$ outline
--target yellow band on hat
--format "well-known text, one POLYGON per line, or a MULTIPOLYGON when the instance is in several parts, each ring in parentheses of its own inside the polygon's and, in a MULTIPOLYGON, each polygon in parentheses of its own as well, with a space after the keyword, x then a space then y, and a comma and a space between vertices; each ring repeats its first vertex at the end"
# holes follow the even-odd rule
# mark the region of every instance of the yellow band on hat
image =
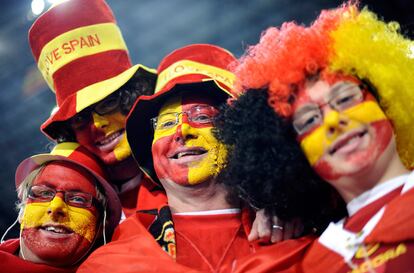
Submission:
POLYGON ((80 90, 76 94, 76 112, 78 113, 87 107, 91 105, 100 101, 117 90, 127 82, 135 73, 140 68, 145 70, 151 73, 156 74, 156 70, 148 68, 143 65, 135 65, 114 77, 105 80, 88 86, 80 90))
POLYGON ((67 158, 80 146, 78 143, 74 142, 64 142, 57 144, 49 154, 47 154, 35 155, 31 157, 32 161, 39 165, 39 166, 46 162, 55 160, 57 159, 53 156, 62 156, 67 158))
POLYGON ((196 62, 187 60, 183 60, 175 63, 171 65, 166 69, 159 74, 155 91, 155 93, 163 89, 166 84, 173 79, 184 75, 193 74, 201 74, 209 77, 231 88, 233 87, 235 79, 235 75, 232 73, 226 70, 212 66, 203 64, 196 62))
POLYGON ((126 46, 120 31, 117 25, 113 23, 104 23, 78 28, 67 32, 55 38, 44 46, 39 57, 38 63, 38 67, 52 91, 55 92, 53 84, 53 74, 62 67, 71 62, 79 58, 107 51, 112 50, 127 50, 126 46))
POLYGON ((59 155, 63 156, 68 157, 80 146, 78 143, 72 142, 64 142, 56 145, 50 153, 52 155, 59 155))

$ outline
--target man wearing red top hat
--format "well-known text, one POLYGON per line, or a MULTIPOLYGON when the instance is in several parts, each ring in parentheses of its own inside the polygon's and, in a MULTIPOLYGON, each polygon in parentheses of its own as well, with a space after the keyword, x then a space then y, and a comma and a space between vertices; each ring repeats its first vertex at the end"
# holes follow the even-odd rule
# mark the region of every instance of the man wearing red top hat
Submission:
POLYGON ((92 155, 83 147, 76 143, 59 143, 50 154, 42 154, 33 156, 23 161, 16 170, 16 187, 20 201, 18 205, 19 210, 20 238, 8 240, 0 244, 0 259, 2 267, 2 272, 75 272, 81 261, 94 249, 110 238, 120 219, 121 213, 121 206, 117 194, 107 181, 104 170, 92 155))
POLYGON ((115 241, 97 251, 83 264, 78 272, 129 272, 132 268, 136 272, 144 272, 149 268, 144 265, 155 255, 160 257, 158 262, 151 265, 151 270, 158 270, 164 272, 183 272, 183 267, 210 272, 229 272, 236 261, 254 252, 258 244, 250 243, 247 238, 251 227, 250 211, 242 209, 238 199, 230 200, 227 189, 221 184, 216 183, 215 176, 220 170, 226 151, 224 147, 213 135, 213 120, 218 111, 218 107, 232 96, 230 91, 235 79, 233 74, 226 69, 235 59, 232 54, 219 47, 206 44, 194 44, 176 50, 163 59, 158 68, 159 75, 155 92, 153 96, 141 96, 127 118, 127 137, 133 154, 142 170, 152 178, 155 184, 161 184, 165 190, 168 200, 155 208, 149 204, 140 212, 121 223, 115 235, 115 241), (149 226, 149 231, 158 243, 176 262, 159 253, 160 248, 153 244, 153 254, 149 254, 149 245, 145 243, 146 248, 142 253, 141 242, 146 232, 140 223, 149 226), (105 260, 112 263, 104 264, 105 260))
POLYGON ((126 45, 111 10, 103 0, 71 0, 55 5, 36 20, 29 31, 29 41, 34 57, 43 76, 50 88, 56 95, 57 107, 50 117, 40 128, 51 140, 62 141, 75 140, 103 161, 107 168, 111 184, 117 187, 125 215, 133 214, 137 205, 137 194, 139 186, 145 179, 132 158, 130 149, 125 136, 125 124, 126 116, 137 97, 143 94, 153 94, 157 72, 142 65, 132 66, 126 45))

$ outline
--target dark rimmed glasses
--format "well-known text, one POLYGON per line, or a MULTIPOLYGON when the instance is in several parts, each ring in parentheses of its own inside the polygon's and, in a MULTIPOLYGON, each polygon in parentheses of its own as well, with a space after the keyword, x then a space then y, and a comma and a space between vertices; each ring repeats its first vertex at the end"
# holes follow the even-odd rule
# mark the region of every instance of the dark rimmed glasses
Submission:
POLYGON ((70 119, 70 123, 72 128, 76 129, 81 128, 90 120, 91 116, 91 112, 94 112, 101 116, 113 113, 120 110, 120 106, 122 97, 122 92, 117 92, 112 94, 106 98, 90 107, 83 110, 70 119))

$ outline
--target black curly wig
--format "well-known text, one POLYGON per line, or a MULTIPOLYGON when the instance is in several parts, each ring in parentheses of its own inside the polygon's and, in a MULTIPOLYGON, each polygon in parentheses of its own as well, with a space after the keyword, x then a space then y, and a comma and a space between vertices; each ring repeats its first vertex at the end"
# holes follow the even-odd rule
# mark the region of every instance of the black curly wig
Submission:
MULTIPOLYGON (((154 92, 156 81, 156 77, 152 74, 144 70, 140 69, 133 75, 133 77, 129 80, 121 87, 109 96, 121 96, 120 106, 120 110, 122 114, 126 116, 139 96, 144 95, 152 95, 154 92)), ((68 121, 63 121, 59 122, 56 122, 50 125, 49 127, 52 134, 58 143, 70 141, 76 141, 75 135, 68 121)), ((76 115, 89 115, 92 105, 76 115)))
POLYGON ((306 233, 312 232, 321 233, 331 221, 338 220, 346 215, 345 204, 334 188, 317 176, 309 164, 298 143, 292 126, 289 121, 277 116, 268 103, 268 93, 264 90, 249 90, 230 105, 223 106, 215 122, 216 127, 214 131, 216 137, 228 146, 228 153, 225 165, 217 177, 217 181, 228 186, 231 192, 230 199, 234 199, 235 194, 257 209, 264 209, 271 216, 275 215, 284 220, 301 219, 306 233))

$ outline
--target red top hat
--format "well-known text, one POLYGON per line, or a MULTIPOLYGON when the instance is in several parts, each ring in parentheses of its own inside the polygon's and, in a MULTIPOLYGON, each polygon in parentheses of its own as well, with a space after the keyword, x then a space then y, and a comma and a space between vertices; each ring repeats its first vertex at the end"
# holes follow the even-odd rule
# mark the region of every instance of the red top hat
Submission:
POLYGON ((132 66, 126 45, 110 8, 103 0, 70 0, 53 6, 36 20, 29 31, 29 43, 39 69, 52 91, 56 93, 57 109, 41 127, 42 131, 51 138, 56 138, 55 133, 50 127, 51 124, 57 121, 65 121, 89 106, 100 101, 124 85, 138 70, 156 77, 156 71, 141 65, 132 66))
POLYGON ((137 100, 128 117, 126 125, 127 137, 133 155, 142 170, 157 183, 159 182, 154 172, 151 150, 152 141, 154 132, 153 131, 150 119, 158 115, 159 110, 164 102, 171 96, 180 92, 202 92, 215 99, 224 102, 232 95, 231 91, 236 77, 228 69, 229 64, 236 61, 235 57, 228 51, 220 47, 207 44, 193 44, 176 50, 165 57, 161 62, 158 68, 159 74, 154 95, 148 96, 142 96, 137 100))
POLYGON ((77 165, 85 169, 93 175, 105 191, 105 195, 107 200, 106 210, 108 214, 108 224, 107 235, 111 236, 121 217, 121 204, 116 192, 107 180, 107 176, 103 168, 91 153, 77 143, 71 142, 57 144, 49 154, 41 154, 35 155, 24 160, 20 163, 16 170, 15 177, 16 190, 28 175, 45 163, 53 161, 66 161, 77 165))

